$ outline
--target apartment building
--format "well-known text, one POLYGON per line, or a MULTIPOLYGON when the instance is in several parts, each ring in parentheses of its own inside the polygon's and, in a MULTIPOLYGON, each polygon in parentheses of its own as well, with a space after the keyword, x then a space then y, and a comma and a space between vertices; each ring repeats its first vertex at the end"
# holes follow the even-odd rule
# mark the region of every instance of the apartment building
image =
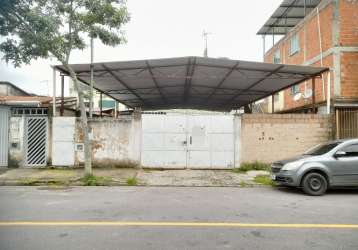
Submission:
MULTIPOLYGON (((331 68, 331 95, 333 107, 358 108, 358 0, 285 0, 264 25, 257 34, 265 36, 284 36, 265 52, 264 61, 268 62, 303 65, 324 66, 331 68)), ((277 96, 278 101, 283 103, 274 111, 289 112, 306 112, 310 110, 312 82, 308 81, 284 91, 277 96), (301 99, 295 94, 302 93, 301 99)), ((328 75, 326 74, 316 80, 315 96, 319 112, 325 110, 328 90, 328 75)))
POLYGON ((358 118, 358 0, 285 0, 281 4, 257 33, 264 37, 264 48, 267 38, 272 38, 274 45, 264 52, 264 62, 330 67, 331 71, 330 78, 327 73, 316 78, 314 86, 310 79, 305 82, 282 91, 273 98, 268 98, 266 102, 268 112, 293 113, 307 113, 314 112, 327 113, 327 99, 330 98, 331 112, 336 114, 336 118, 338 137, 349 137, 353 132, 358 134, 358 118), (313 100, 316 104, 314 111, 312 107, 313 100), (277 42, 273 40, 280 38, 277 42), (271 104, 274 99, 274 105, 271 104))

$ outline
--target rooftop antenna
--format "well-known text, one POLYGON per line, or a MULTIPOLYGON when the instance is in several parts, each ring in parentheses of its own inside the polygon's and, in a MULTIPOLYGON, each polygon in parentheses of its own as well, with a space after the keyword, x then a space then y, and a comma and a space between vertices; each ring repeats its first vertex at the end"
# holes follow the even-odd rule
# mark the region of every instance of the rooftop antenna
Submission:
POLYGON ((208 57, 208 35, 210 35, 213 33, 207 32, 204 30, 203 32, 203 36, 205 45, 204 52, 204 57, 208 57))

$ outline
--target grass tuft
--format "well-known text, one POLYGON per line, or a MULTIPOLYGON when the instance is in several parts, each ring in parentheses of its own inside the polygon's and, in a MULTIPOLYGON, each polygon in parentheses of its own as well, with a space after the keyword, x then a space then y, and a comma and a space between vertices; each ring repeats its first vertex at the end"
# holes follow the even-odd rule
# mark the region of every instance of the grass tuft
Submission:
POLYGON ((275 186, 275 183, 271 180, 270 176, 264 175, 259 175, 254 178, 254 182, 259 184, 271 186, 275 186))
POLYGON ((127 185, 131 186, 135 186, 139 183, 137 183, 137 179, 134 177, 130 177, 132 178, 128 178, 126 182, 127 184, 127 185))
POLYGON ((79 180, 84 184, 82 185, 89 186, 105 186, 109 185, 112 180, 111 178, 107 177, 103 177, 92 175, 85 175, 84 177, 79 180))
POLYGON ((238 173, 244 173, 248 171, 255 170, 259 170, 270 171, 270 166, 269 164, 257 161, 253 162, 242 163, 239 168, 237 168, 233 169, 233 172, 238 173))
POLYGON ((240 187, 247 187, 250 185, 247 183, 243 180, 241 180, 240 183, 240 187))

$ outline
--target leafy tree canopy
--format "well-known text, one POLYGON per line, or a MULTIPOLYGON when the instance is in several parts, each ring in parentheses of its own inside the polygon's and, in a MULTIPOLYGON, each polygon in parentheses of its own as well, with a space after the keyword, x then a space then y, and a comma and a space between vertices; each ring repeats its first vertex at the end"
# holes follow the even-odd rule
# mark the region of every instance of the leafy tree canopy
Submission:
POLYGON ((64 65, 68 65, 70 54, 73 49, 83 49, 86 47, 85 38, 87 36, 100 39, 105 45, 115 46, 125 41, 121 27, 129 21, 129 15, 124 1, 118 0, 0 0, 0 34, 3 38, 0 44, 0 51, 4 54, 3 58, 6 62, 10 62, 17 67, 24 63, 29 64, 31 59, 55 57, 64 65))

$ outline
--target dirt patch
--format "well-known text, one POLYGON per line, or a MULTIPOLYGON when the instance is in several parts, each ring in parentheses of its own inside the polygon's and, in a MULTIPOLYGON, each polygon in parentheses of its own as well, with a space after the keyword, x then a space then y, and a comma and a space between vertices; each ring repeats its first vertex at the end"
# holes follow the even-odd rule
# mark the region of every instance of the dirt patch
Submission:
POLYGON ((128 160, 124 160, 122 161, 103 158, 102 159, 93 161, 93 168, 138 168, 139 166, 138 162, 128 160))

